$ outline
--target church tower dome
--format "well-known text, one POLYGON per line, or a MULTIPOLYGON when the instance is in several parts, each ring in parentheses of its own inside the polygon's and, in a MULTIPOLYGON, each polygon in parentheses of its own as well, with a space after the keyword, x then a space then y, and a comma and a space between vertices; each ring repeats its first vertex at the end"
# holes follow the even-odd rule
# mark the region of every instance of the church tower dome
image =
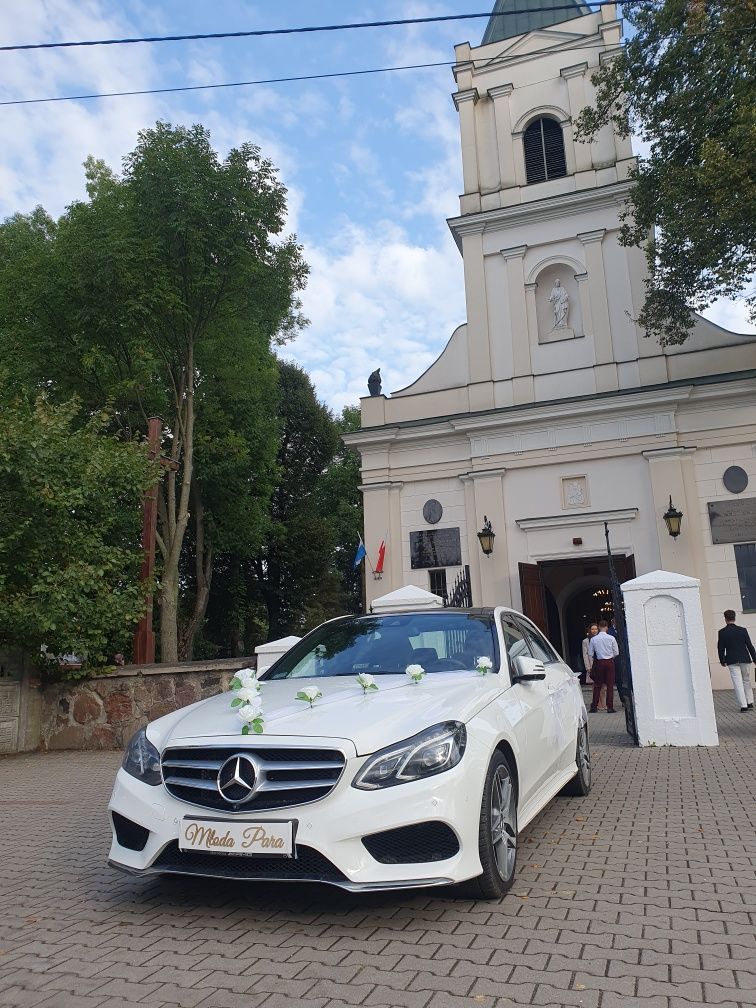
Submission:
POLYGON ((483 38, 482 45, 525 34, 533 30, 564 22, 591 13, 589 7, 579 0, 541 0, 537 3, 533 0, 497 0, 483 38))

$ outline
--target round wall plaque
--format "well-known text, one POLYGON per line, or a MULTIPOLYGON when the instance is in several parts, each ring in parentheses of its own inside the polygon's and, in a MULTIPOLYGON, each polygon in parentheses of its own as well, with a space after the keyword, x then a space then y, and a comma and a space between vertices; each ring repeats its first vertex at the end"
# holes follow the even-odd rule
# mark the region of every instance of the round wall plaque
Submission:
POLYGON ((430 524, 436 524, 441 520, 443 513, 443 509, 441 504, 438 500, 430 499, 423 505, 423 516, 426 522, 430 524))
POLYGON ((748 476, 744 469, 739 466, 730 466, 725 471, 723 475, 723 482, 725 487, 730 493, 737 494, 742 493, 748 485, 748 476))

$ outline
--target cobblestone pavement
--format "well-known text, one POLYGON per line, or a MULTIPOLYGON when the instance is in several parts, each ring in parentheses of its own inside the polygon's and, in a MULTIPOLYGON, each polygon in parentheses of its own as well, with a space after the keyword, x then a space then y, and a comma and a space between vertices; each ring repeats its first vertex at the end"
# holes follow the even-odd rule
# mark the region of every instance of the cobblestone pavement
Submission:
POLYGON ((621 715, 592 714, 596 786, 588 798, 556 799, 522 835, 518 877, 512 893, 500 903, 475 903, 444 891, 359 897, 313 886, 239 886, 217 881, 130 879, 105 866, 109 831, 104 809, 119 758, 118 754, 68 753, 24 755, 0 761, 0 907, 0 1006, 58 1008, 289 1008, 344 1008, 355 1005, 412 1008, 496 1008, 513 1005, 678 1008, 710 1003, 725 1008, 756 1004, 756 800, 756 713, 739 715, 729 692, 717 696, 720 749, 633 748, 622 733, 621 715))

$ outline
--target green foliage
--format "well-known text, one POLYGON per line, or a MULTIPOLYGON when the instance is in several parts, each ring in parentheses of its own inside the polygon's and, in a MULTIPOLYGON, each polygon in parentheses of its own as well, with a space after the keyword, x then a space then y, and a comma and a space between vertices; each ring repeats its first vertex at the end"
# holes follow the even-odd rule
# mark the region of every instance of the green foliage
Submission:
POLYGON ((578 136, 586 139, 609 121, 625 136, 631 131, 651 146, 649 155, 640 160, 622 234, 623 244, 644 246, 651 274, 646 300, 638 321, 663 344, 683 343, 692 324, 689 307, 702 311, 718 298, 742 295, 756 270, 756 60, 755 3, 751 0, 665 0, 661 3, 633 0, 623 4, 623 15, 633 28, 624 50, 592 77, 597 89, 597 108, 583 111, 578 122, 578 136))
POLYGON ((160 122, 142 133, 120 176, 93 158, 86 163, 88 199, 72 204, 57 222, 40 209, 27 216, 16 215, 0 226, 0 354, 21 386, 45 390, 51 401, 61 402, 76 394, 87 412, 110 406, 113 426, 128 435, 144 432, 148 415, 160 415, 166 424, 162 450, 175 464, 162 479, 159 514, 161 647, 164 661, 192 653, 193 640, 204 619, 216 555, 232 549, 245 558, 259 550, 267 532, 279 431, 275 421, 279 381, 272 347, 286 340, 303 323, 298 296, 308 272, 295 237, 283 237, 287 195, 271 162, 253 144, 244 144, 221 159, 211 145, 209 132, 202 126, 176 127, 160 122))
POLYGON ((338 580, 332 568, 335 540, 332 516, 323 511, 318 493, 319 483, 338 449, 338 431, 329 410, 318 401, 313 387, 305 372, 292 363, 279 362, 279 413, 281 436, 277 459, 278 474, 271 500, 270 523, 264 545, 251 563, 256 587, 267 609, 269 638, 275 638, 307 629, 321 621, 338 603, 338 580))
MULTIPOLYGON (((329 516, 333 536, 334 548, 332 563, 339 578, 341 589, 341 612, 360 612, 362 605, 362 568, 353 568, 353 561, 359 537, 363 527, 363 504, 360 489, 360 458, 359 453, 347 447, 339 437, 337 449, 333 459, 319 481, 316 492, 320 512, 329 516)), ((336 429, 339 435, 357 431, 361 425, 361 415, 359 406, 349 406, 344 408, 340 417, 336 419, 336 429)), ((378 547, 378 543, 369 543, 368 547, 371 551, 378 547)))
MULTIPOLYGON (((0 547, 0 644, 23 647, 36 656, 44 645, 52 655, 74 654, 85 657, 85 667, 95 668, 111 662, 115 653, 127 650, 134 627, 144 612, 144 589, 139 584, 142 495, 157 475, 142 446, 121 440, 107 433, 109 418, 103 413, 84 420, 76 400, 55 407, 40 396, 33 402, 21 395, 12 398, 6 379, 0 382, 0 547)), ((44 667, 47 674, 57 670, 57 665, 44 667)))

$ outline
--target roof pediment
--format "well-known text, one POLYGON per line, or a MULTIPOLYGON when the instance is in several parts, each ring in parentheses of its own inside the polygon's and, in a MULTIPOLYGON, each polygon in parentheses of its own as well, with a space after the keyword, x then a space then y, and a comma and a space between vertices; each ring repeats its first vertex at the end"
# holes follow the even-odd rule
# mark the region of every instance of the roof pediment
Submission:
POLYGON ((535 53, 541 54, 550 49, 568 48, 575 44, 584 45, 591 36, 579 33, 545 29, 532 31, 525 36, 515 38, 504 43, 495 56, 486 61, 486 66, 516 58, 526 57, 535 53))

